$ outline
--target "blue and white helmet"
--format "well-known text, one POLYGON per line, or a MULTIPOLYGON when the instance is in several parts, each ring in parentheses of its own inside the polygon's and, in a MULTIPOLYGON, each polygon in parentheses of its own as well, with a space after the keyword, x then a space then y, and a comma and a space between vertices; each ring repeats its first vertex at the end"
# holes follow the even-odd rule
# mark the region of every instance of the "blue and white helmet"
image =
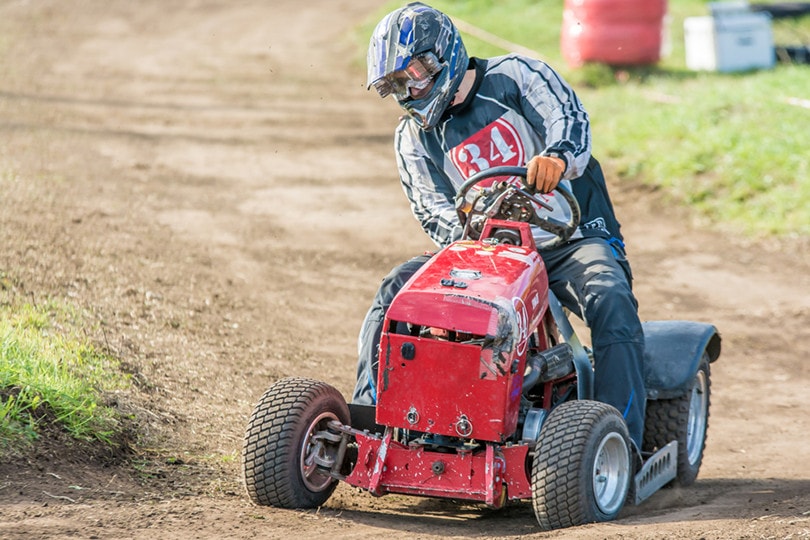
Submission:
POLYGON ((414 2, 387 15, 376 27, 371 38, 367 57, 368 71, 367 87, 375 86, 382 98, 393 92, 399 104, 417 123, 422 129, 429 130, 435 126, 451 102, 460 85, 468 66, 468 56, 459 32, 448 16, 420 2, 414 2), (397 85, 397 79, 401 80, 406 68, 417 71, 417 76, 426 77, 423 84, 417 81, 397 85), (432 80, 433 86, 427 94, 418 98, 411 97, 407 91, 407 86, 426 87, 432 80))

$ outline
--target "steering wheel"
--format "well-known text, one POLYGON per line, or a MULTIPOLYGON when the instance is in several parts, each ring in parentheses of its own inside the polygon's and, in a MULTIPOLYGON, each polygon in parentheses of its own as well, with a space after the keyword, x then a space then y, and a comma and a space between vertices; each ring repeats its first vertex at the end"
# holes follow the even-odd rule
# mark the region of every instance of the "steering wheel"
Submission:
POLYGON ((548 249, 559 246, 570 238, 578 227, 581 215, 580 207, 576 199, 568 189, 559 185, 554 189, 570 207, 570 215, 568 221, 560 221, 537 211, 543 209, 550 211, 554 209, 536 195, 536 189, 525 184, 527 169, 523 167, 500 166, 481 171, 468 179, 460 188, 455 198, 456 208, 464 228, 463 237, 472 237, 476 233, 480 234, 483 223, 487 218, 526 222, 554 235, 554 238, 536 247, 543 249, 548 249), (505 181, 499 182, 481 190, 469 201, 468 195, 473 187, 490 177, 517 176, 525 179, 521 187, 505 181))

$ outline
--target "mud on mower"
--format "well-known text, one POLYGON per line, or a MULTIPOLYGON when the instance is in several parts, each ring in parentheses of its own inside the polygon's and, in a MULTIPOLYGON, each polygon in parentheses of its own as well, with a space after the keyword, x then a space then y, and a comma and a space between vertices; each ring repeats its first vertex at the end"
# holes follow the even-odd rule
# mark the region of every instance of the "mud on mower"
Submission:
POLYGON ((591 351, 580 342, 560 303, 549 289, 547 275, 529 226, 534 224, 557 235, 555 243, 566 241, 578 226, 579 208, 571 193, 560 186, 556 191, 571 207, 568 221, 557 221, 536 208, 547 206, 516 179, 525 176, 525 168, 497 167, 472 176, 459 191, 456 204, 465 227, 464 238, 439 251, 408 281, 387 311, 380 343, 376 406, 347 404, 343 396, 330 384, 303 378, 285 378, 274 383, 259 400, 248 423, 243 448, 244 480, 252 502, 284 508, 315 508, 325 503, 340 480, 378 496, 392 493, 480 502, 497 509, 510 500, 531 499, 540 527, 547 530, 615 519, 626 502, 638 504, 667 484, 691 485, 696 479, 704 452, 710 405, 710 364, 720 355, 720 337, 712 325, 686 321, 644 322, 647 399, 643 449, 632 444, 622 415, 615 407, 593 400, 593 361, 591 351))

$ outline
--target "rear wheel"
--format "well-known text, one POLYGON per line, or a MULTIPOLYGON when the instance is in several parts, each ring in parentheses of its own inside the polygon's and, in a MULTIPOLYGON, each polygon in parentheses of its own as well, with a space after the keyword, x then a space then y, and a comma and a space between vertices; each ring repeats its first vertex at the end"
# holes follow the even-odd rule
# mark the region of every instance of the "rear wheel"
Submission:
POLYGON ((678 440, 678 458, 677 475, 674 482, 682 486, 689 486, 696 480, 702 461, 706 443, 710 401, 710 371, 708 355, 704 352, 697 372, 689 390, 685 395, 674 399, 647 401, 644 441, 644 451, 653 452, 674 440, 678 440))
POLYGON ((267 390, 254 409, 247 427, 243 448, 244 479, 248 495, 255 504, 287 508, 314 508, 324 504, 336 487, 336 482, 324 469, 336 459, 340 435, 329 431, 328 426, 332 420, 348 425, 350 417, 345 399, 335 388, 325 383, 303 378, 286 378, 278 381, 267 390))
POLYGON ((623 507, 629 491, 632 474, 629 435, 621 414, 614 407, 600 402, 584 400, 564 403, 553 410, 542 428, 532 469, 533 507, 540 526, 545 530, 549 530, 614 519, 623 507))

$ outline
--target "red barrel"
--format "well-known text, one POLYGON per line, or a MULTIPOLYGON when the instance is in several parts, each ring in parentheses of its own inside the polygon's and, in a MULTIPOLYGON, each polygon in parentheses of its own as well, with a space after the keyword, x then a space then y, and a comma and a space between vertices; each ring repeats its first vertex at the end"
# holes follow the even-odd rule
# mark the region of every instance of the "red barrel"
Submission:
POLYGON ((561 48, 563 56, 568 64, 573 67, 578 67, 587 62, 597 62, 612 65, 639 65, 654 64, 660 59, 664 19, 667 9, 667 0, 565 0, 561 38, 561 48))

